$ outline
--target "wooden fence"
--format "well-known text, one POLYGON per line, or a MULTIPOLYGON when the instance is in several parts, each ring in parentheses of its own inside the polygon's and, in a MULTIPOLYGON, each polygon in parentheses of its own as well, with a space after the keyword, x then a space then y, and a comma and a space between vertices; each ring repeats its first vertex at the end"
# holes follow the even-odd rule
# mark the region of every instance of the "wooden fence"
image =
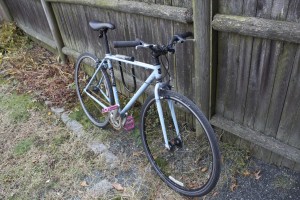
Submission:
MULTIPOLYGON (((210 0, 141 0, 137 1, 115 0, 0 0, 1 5, 7 7, 8 13, 24 31, 55 49, 64 61, 64 54, 75 58, 82 52, 88 51, 99 56, 104 54, 97 37, 97 33, 92 31, 88 26, 88 21, 94 19, 113 22, 118 29, 109 32, 109 40, 132 40, 139 38, 147 42, 165 43, 174 34, 186 31, 194 31, 195 41, 177 46, 176 56, 169 56, 171 74, 174 79, 173 84, 176 90, 194 100, 211 120, 212 124, 226 132, 227 137, 238 145, 252 149, 255 155, 267 161, 292 168, 300 171, 300 57, 300 29, 299 25, 300 17, 300 1, 296 0, 210 0)), ((149 53, 145 51, 136 51, 132 49, 112 49, 113 53, 134 55, 138 60, 149 61, 149 53)), ((144 79, 146 71, 138 71, 140 82, 144 79)))
POLYGON ((300 169, 300 156, 299 152, 300 146, 300 44, 300 1, 296 0, 263 0, 259 1, 253 0, 240 1, 228 0, 219 0, 218 14, 214 16, 212 25, 218 31, 218 58, 216 102, 216 113, 211 120, 213 124, 251 142, 245 145, 251 146, 257 154, 273 163, 300 169))

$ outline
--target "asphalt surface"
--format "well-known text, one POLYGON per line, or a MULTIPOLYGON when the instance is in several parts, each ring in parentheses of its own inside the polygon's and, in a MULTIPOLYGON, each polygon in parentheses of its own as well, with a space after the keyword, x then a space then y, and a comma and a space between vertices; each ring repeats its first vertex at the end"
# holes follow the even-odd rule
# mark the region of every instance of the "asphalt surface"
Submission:
POLYGON ((236 177, 236 187, 233 192, 231 189, 232 184, 224 184, 221 189, 214 197, 209 197, 206 199, 213 199, 217 200, 221 199, 238 200, 300 200, 300 173, 298 173, 283 167, 277 167, 273 165, 265 163, 261 161, 256 159, 252 159, 250 165, 249 170, 254 172, 256 171, 260 171, 257 176, 251 175, 247 176, 241 175, 236 177))

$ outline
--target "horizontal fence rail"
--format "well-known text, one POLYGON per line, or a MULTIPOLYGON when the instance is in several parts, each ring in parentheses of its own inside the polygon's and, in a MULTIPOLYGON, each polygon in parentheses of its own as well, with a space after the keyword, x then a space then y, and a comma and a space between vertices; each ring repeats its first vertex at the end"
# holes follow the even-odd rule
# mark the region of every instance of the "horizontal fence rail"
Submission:
POLYGON ((247 17, 230 15, 226 15, 216 14, 213 19, 212 25, 214 29, 219 31, 237 33, 243 35, 275 40, 280 40, 289 42, 300 43, 300 23, 281 21, 274 20, 252 17, 247 17))
POLYGON ((98 1, 92 0, 47 0, 48 2, 61 3, 77 4, 97 7, 101 7, 102 9, 106 9, 113 10, 119 12, 132 13, 137 14, 164 19, 175 21, 183 23, 192 23, 193 21, 192 12, 192 8, 188 9, 188 8, 177 7, 165 5, 156 4, 152 4, 141 2, 126 1, 112 0, 109 1, 105 0, 96 0, 98 1))

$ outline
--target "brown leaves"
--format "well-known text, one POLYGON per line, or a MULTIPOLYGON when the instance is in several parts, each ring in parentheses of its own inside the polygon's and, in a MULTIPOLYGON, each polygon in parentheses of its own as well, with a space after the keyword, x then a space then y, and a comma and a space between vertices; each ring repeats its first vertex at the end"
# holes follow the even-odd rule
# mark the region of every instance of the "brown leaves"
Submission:
MULTIPOLYGON (((261 173, 261 170, 255 170, 254 172, 250 172, 250 171, 246 169, 246 171, 245 169, 242 173, 243 176, 248 177, 255 178, 253 179, 258 180, 262 177, 261 173)), ((238 183, 236 178, 235 177, 231 177, 231 180, 230 191, 232 191, 232 192, 236 190, 238 186, 238 183)))
POLYGON ((243 176, 250 176, 251 174, 248 170, 244 170, 243 172, 243 176))
POLYGON ((89 184, 85 181, 83 181, 79 184, 83 187, 87 187, 88 185, 89 184))
POLYGON ((113 188, 114 188, 118 191, 124 191, 124 189, 121 184, 117 183, 114 183, 112 184, 113 188))
POLYGON ((204 173, 208 171, 208 168, 207 167, 203 167, 202 169, 201 167, 201 172, 204 173))
POLYGON ((8 59, 11 64, 6 70, 6 75, 11 76, 19 81, 22 84, 19 84, 17 90, 23 93, 29 91, 33 91, 37 96, 39 100, 43 101, 47 100, 52 102, 53 105, 59 106, 75 102, 77 98, 75 92, 74 87, 71 87, 74 82, 73 76, 74 72, 73 66, 69 65, 63 65, 56 62, 54 55, 41 47, 35 45, 32 49, 27 49, 27 53, 21 52, 22 55, 17 58, 8 59))
POLYGON ((258 180, 260 179, 262 175, 260 174, 261 172, 261 170, 259 170, 255 172, 254 175, 255 179, 258 180))
POLYGON ((238 186, 237 181, 235 177, 233 177, 232 176, 230 189, 232 192, 235 191, 238 186))
POLYGON ((252 175, 254 176, 255 180, 259 180, 260 179, 262 175, 261 174, 261 170, 256 170, 253 172, 252 173, 248 170, 244 170, 242 174, 242 175, 246 177, 252 175))

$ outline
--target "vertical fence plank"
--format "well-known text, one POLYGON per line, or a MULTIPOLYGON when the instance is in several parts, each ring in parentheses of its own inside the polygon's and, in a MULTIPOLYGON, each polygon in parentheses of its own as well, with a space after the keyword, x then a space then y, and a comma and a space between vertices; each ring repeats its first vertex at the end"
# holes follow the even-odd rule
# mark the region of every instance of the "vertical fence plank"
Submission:
POLYGON ((62 51, 63 45, 64 47, 61 35, 59 31, 59 29, 55 19, 55 16, 51 7, 50 3, 45 1, 46 0, 41 0, 42 5, 51 31, 57 47, 57 52, 58 50, 59 57, 62 63, 65 63, 66 59, 66 58, 62 51))
MULTIPOLYGON (((280 123, 280 120, 284 114, 283 109, 287 94, 292 65, 286 60, 293 59, 294 55, 291 51, 294 51, 290 48, 298 48, 292 44, 285 44, 282 42, 276 42, 278 47, 274 50, 281 48, 280 55, 277 56, 278 64, 278 68, 272 94, 272 100, 270 103, 270 107, 269 111, 265 130, 265 134, 275 137, 278 132, 278 128, 280 123)), ((295 1, 283 1, 277 0, 273 2, 275 6, 274 12, 272 12, 272 17, 275 19, 290 21, 296 21, 297 17, 295 8, 297 9, 297 5, 294 4, 295 1)), ((273 153, 270 159, 270 162, 278 165, 290 163, 286 161, 283 157, 273 153)), ((297 2, 299 7, 300 4, 297 2)))
MULTIPOLYGON (((176 48, 175 60, 176 70, 177 76, 175 77, 176 79, 177 91, 182 94, 188 97, 189 98, 194 100, 193 83, 194 68, 193 45, 191 42, 186 42, 182 44, 177 44, 175 48, 176 48), (191 55, 187 58, 187 55, 191 55)), ((192 31, 190 26, 179 23, 174 23, 174 33, 172 34, 179 34, 187 31, 188 30, 192 31)), ((172 35, 171 33, 170 36, 172 35)))
MULTIPOLYGON (((244 118, 247 89, 249 76, 249 70, 250 70, 252 50, 253 38, 251 37, 241 37, 240 47, 239 58, 239 63, 238 68, 236 92, 235 97, 236 97, 235 102, 234 117, 234 121, 239 123, 242 124, 244 118)), ((252 17, 256 15, 256 7, 257 1, 255 0, 244 0, 243 9, 243 15, 252 17)))
POLYGON ((194 22, 194 32, 195 44, 194 48, 195 60, 195 85, 200 86, 195 88, 195 101, 200 107, 205 115, 208 119, 210 115, 209 105, 210 107, 210 51, 211 43, 210 38, 211 28, 210 24, 211 20, 211 5, 209 0, 205 0, 201 1, 193 0, 193 6, 194 14, 193 12, 194 22))
POLYGON ((3 16, 2 16, 4 20, 8 21, 12 21, 13 19, 13 18, 10 13, 5 2, 3 1, 5 0, 0 0, 0 14, 1 12, 3 16))

